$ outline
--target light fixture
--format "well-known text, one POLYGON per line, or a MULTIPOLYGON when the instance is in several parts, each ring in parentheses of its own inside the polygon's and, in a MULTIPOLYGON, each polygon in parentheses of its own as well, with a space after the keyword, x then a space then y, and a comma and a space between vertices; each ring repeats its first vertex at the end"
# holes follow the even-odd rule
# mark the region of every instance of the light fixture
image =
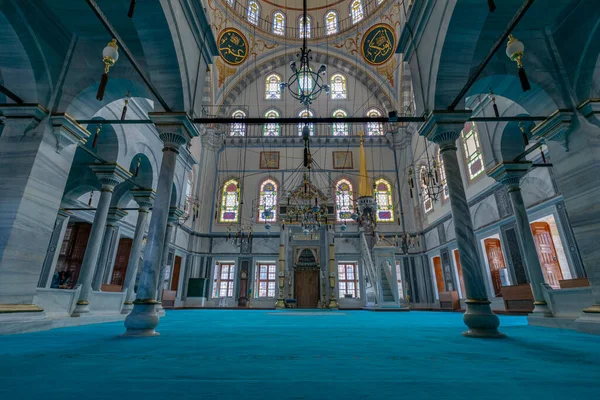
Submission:
POLYGON ((490 94, 493 106, 493 110, 496 118, 499 118, 500 116, 498 106, 497 107, 495 96, 491 88, 490 89, 490 94))
POLYGON ((511 60, 516 62, 518 66, 518 73, 519 77, 522 87, 523 91, 525 92, 531 89, 530 84, 522 64, 522 59, 524 55, 524 51, 525 47, 523 43, 516 38, 511 34, 509 36, 509 40, 507 44, 506 54, 511 60))
POLYGON ((100 101, 104 100, 103 99, 104 95, 108 81, 108 74, 110 67, 114 66, 118 59, 119 58, 118 47, 116 39, 112 39, 103 50, 102 54, 103 58, 102 59, 105 65, 104 72, 101 79, 96 98, 100 101))
POLYGON ((126 119, 126 115, 128 108, 128 104, 131 98, 130 92, 128 91, 124 99, 124 106, 122 110, 121 119, 121 120, 125 120, 126 119))
POLYGON ((280 87, 282 91, 287 87, 291 96, 299 101, 303 106, 309 106, 322 92, 329 93, 329 87, 326 83, 325 77, 327 69, 326 65, 322 64, 316 73, 310 67, 310 59, 312 61, 311 50, 307 48, 307 0, 303 0, 303 46, 300 48, 301 52, 296 55, 299 59, 300 65, 293 61, 289 64, 292 74, 287 83, 281 83, 280 87))

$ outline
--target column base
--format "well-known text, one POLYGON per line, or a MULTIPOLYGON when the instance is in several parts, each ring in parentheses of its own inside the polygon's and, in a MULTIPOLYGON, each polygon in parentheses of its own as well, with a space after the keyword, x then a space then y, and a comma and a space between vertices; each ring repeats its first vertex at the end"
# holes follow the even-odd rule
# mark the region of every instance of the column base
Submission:
POLYGON ((158 316, 160 317, 165 316, 165 310, 162 305, 162 303, 160 303, 156 305, 155 310, 158 316))
POLYGON ((464 322, 469 329, 465 332, 463 332, 463 336, 475 338, 505 338, 506 335, 498 331, 499 322, 499 318, 492 312, 489 300, 480 300, 466 299, 466 311, 463 318, 464 322))
POLYGON ((576 319, 574 323, 577 330, 586 333, 600 335, 600 304, 596 304, 586 309, 584 309, 580 317, 576 319))
POLYGON ((338 304, 336 299, 334 298, 332 298, 327 306, 327 308, 333 309, 337 309, 339 308, 339 304, 338 304))
POLYGON ((546 302, 544 301, 535 301, 534 304, 534 309, 530 315, 532 316, 539 317, 553 317, 553 315, 551 311, 548 307, 546 302))
POLYGON ((75 308, 71 314, 71 317, 80 317, 81 315, 88 314, 90 311, 89 306, 89 302, 84 300, 79 300, 81 301, 78 301, 75 308))
POLYGON ((133 303, 131 302, 124 302, 124 303, 121 310, 121 314, 129 314, 133 309, 133 303))
POLYGON ((284 309, 285 307, 285 303, 283 299, 284 298, 279 298, 275 304, 275 308, 278 309, 284 309))
POLYGON ((132 311, 126 318, 124 324, 127 330, 122 336, 127 337, 143 337, 156 336, 161 335, 153 329, 159 324, 159 317, 156 312, 156 306, 157 302, 153 300, 148 300, 146 301, 134 302, 132 311))

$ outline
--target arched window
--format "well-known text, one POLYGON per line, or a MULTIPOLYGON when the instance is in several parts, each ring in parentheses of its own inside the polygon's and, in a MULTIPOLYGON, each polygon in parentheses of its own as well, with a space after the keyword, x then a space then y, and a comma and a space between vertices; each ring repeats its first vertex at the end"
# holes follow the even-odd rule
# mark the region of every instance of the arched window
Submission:
POLYGON ((332 75, 330 79, 330 91, 332 100, 339 99, 347 99, 347 90, 346 79, 344 75, 337 73, 332 75))
POLYGON ((376 219, 377 222, 392 222, 394 219, 393 205, 392 194, 391 186, 387 180, 383 179, 377 179, 374 184, 374 195, 377 206, 377 210, 376 219))
POLYGON ((473 180, 484 171, 484 165, 480 142, 478 129, 476 123, 469 120, 465 125, 461 135, 462 137, 463 148, 467 166, 469 180, 473 180))
POLYGON ((352 185, 348 180, 344 179, 340 179, 336 184, 336 221, 341 222, 345 222, 351 220, 351 215, 353 211, 354 206, 352 198, 353 194, 353 189, 352 185))
POLYGON ((427 170, 423 165, 420 169, 420 180, 421 198, 424 210, 426 213, 433 210, 433 203, 428 191, 428 180, 429 178, 427 174, 427 170))
POLYGON ((192 211, 192 198, 193 176, 193 171, 189 171, 186 182, 185 191, 185 198, 184 211, 185 215, 190 215, 192 211))
MULTIPOLYGON (((263 136, 280 136, 280 124, 275 122, 271 123, 263 124, 263 136)), ((265 112, 264 117, 269 118, 279 118, 280 114, 278 110, 274 109, 270 109, 265 112)))
MULTIPOLYGON (((307 125, 309 129, 310 135, 311 136, 315 135, 314 134, 314 124, 312 123, 299 123, 298 126, 298 135, 302 137, 302 131, 304 126, 307 125)), ((312 118, 314 115, 312 111, 308 109, 303 109, 298 113, 298 117, 305 118, 312 118)))
MULTIPOLYGON (((344 122, 339 122, 341 123, 333 123, 332 126, 332 135, 335 136, 348 136, 348 124, 344 122)), ((339 110, 335 110, 332 114, 332 117, 337 118, 345 118, 347 117, 347 113, 343 110, 341 109, 337 109, 339 110)))
POLYGON ((250 24, 258 25, 259 20, 260 16, 260 8, 259 4, 255 1, 251 0, 248 4, 247 16, 248 22, 252 23, 250 24))
POLYGON ((362 2, 361 0, 354 0, 351 4, 351 8, 350 12, 352 20, 352 23, 355 24, 360 21, 364 18, 364 14, 362 2))
POLYGON ((277 74, 271 74, 266 77, 265 95, 265 99, 269 100, 272 99, 277 99, 277 100, 281 99, 281 77, 277 74))
MULTIPOLYGON (((235 123, 231 124, 230 131, 230 136, 245 136, 246 124, 242 122, 238 122, 240 123, 235 123)), ((241 110, 237 110, 232 113, 232 117, 241 119, 246 118, 246 114, 241 110)))
POLYGON ((219 222, 231 223, 238 222, 239 220, 240 189, 238 180, 231 179, 224 183, 221 193, 220 212, 219 222))
POLYGON ((335 34, 338 32, 338 15, 336 11, 331 10, 326 14, 325 15, 324 20, 325 18, 326 35, 330 35, 335 34))
POLYGON ((311 37, 311 17, 309 16, 306 17, 306 23, 305 25, 304 17, 300 16, 298 20, 298 27, 299 31, 298 36, 299 38, 303 38, 306 31, 306 37, 309 38, 311 37))
POLYGON ((449 197, 448 185, 447 184, 445 169, 443 162, 443 158, 442 158, 440 150, 438 148, 438 153, 437 157, 438 163, 438 168, 441 185, 443 186, 443 190, 442 191, 443 195, 443 200, 447 200, 449 197))
MULTIPOLYGON (((367 135, 370 136, 379 136, 383 135, 383 124, 379 122, 368 122, 367 125, 367 135)), ((373 108, 374 109, 369 109, 366 114, 367 117, 381 117, 382 113, 377 109, 373 108)))
POLYGON ((277 185, 275 181, 271 179, 267 179, 261 184, 259 192, 259 204, 258 221, 263 222, 275 222, 277 219, 277 185))
POLYGON ((286 19, 285 15, 281 12, 275 12, 273 15, 273 33, 277 35, 284 36, 285 34, 285 23, 286 19))

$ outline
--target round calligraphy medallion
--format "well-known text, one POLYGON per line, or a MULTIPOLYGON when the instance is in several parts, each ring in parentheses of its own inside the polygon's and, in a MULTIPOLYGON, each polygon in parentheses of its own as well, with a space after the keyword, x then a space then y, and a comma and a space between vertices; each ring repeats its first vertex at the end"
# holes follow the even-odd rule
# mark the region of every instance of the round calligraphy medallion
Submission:
POLYGON ((236 29, 228 28, 221 32, 218 39, 218 48, 221 58, 227 63, 231 65, 239 65, 246 60, 248 49, 248 43, 244 35, 236 29))
POLYGON ((388 61, 395 52, 396 40, 393 29, 388 24, 378 24, 371 27, 362 38, 361 48, 363 56, 367 62, 373 65, 380 65, 388 61))

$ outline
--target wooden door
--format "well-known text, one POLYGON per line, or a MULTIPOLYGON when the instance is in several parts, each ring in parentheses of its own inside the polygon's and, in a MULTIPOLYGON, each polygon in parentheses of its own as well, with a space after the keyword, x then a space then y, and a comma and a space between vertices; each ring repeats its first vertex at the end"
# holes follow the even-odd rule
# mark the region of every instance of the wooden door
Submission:
POLYGON ((564 279, 559 265, 556 250, 552 238, 549 224, 545 222, 536 222, 531 223, 531 227, 539 259, 541 264, 545 282, 554 288, 559 288, 559 280, 564 279))
POLYGON ((459 280, 461 289, 461 293, 463 297, 463 298, 467 298, 464 282, 462 268, 459 255, 458 250, 454 250, 454 255, 456 263, 459 280))
POLYGON ((436 283, 438 294, 445 291, 445 285, 443 273, 442 268, 441 258, 438 256, 434 257, 433 258, 434 271, 435 275, 436 283))
POLYGON ((181 264, 181 260, 182 260, 180 256, 176 256, 175 258, 173 271, 171 283, 171 290, 176 291, 178 290, 179 279, 181 264))
POLYGON ((132 243, 132 239, 126 238, 121 238, 119 242, 117 249, 113 271, 110 283, 114 285, 123 285, 125 279, 126 273, 128 266, 129 256, 131 251, 132 243))
POLYGON ((297 269, 295 272, 294 285, 298 308, 316 308, 319 300, 319 270, 315 269, 297 269))
POLYGON ((494 293, 495 297, 501 297, 502 284, 501 279, 501 272, 505 267, 505 263, 501 247, 500 239, 490 238, 484 240, 485 248, 491 275, 494 293))
POLYGON ((75 222, 68 225, 59 255, 59 259, 57 263, 56 271, 65 271, 68 276, 67 283, 60 287, 71 289, 76 285, 87 246, 91 230, 91 224, 79 222, 75 222))

